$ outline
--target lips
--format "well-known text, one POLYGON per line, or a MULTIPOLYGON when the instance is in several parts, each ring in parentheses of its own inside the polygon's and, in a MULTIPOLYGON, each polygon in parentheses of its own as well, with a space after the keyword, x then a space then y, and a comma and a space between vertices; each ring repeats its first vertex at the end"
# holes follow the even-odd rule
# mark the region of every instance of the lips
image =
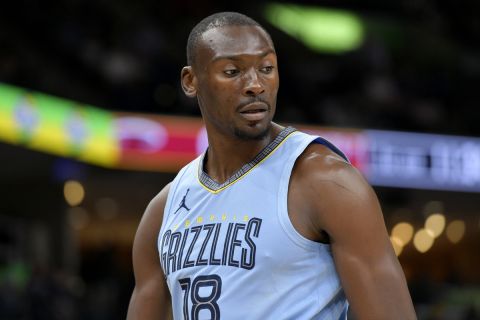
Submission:
POLYGON ((242 117, 249 121, 259 121, 266 117, 268 109, 268 106, 263 102, 253 102, 241 107, 238 112, 242 115, 242 117))
POLYGON ((254 111, 267 111, 268 109, 268 107, 266 103, 259 101, 257 102, 255 102, 249 103, 241 107, 239 110, 240 113, 246 113, 254 111))

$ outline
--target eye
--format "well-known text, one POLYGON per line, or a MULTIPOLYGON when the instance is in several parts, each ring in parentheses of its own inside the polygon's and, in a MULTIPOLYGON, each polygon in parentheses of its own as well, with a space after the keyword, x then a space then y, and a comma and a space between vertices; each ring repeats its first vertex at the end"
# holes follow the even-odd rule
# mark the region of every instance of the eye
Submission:
POLYGON ((262 68, 259 70, 265 73, 271 73, 273 71, 274 67, 272 66, 267 66, 262 68))
POLYGON ((223 71, 226 75, 231 76, 237 75, 236 74, 240 71, 236 69, 228 69, 223 71))

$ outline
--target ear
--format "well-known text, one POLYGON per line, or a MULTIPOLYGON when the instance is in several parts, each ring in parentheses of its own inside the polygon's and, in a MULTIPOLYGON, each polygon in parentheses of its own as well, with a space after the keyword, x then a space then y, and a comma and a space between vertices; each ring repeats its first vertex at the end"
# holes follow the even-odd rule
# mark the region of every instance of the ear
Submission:
POLYGON ((196 97, 197 93, 197 79, 191 66, 186 66, 182 68, 181 73, 181 85, 184 92, 188 97, 192 98, 196 97))

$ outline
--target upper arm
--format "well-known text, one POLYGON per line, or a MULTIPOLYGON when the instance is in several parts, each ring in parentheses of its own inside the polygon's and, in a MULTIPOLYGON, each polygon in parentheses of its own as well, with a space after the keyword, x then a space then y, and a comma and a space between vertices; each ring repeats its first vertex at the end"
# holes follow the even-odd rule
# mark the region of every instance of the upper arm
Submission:
POLYGON ((308 213, 313 216, 311 220, 314 227, 327 233, 330 240, 335 265, 345 292, 354 313, 360 319, 414 319, 415 315, 403 272, 391 245, 377 198, 372 189, 357 170, 323 147, 317 147, 320 153, 304 159, 299 168, 302 184, 310 187, 305 191, 308 195, 308 213))
POLYGON ((127 318, 128 320, 147 319, 168 319, 171 307, 170 300, 170 296, 163 271, 161 267, 157 246, 157 239, 161 226, 163 218, 163 214, 169 189, 168 184, 148 205, 142 218, 135 236, 132 253, 134 274, 135 278, 135 286, 130 303, 127 318))

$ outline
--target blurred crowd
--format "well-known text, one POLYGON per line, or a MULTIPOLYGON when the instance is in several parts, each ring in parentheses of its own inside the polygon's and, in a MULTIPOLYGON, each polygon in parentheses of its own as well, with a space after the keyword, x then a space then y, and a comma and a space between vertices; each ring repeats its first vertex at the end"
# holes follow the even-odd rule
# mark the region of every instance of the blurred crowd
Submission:
MULTIPOLYGON (((366 2, 321 0, 291 1, 300 4, 342 8, 358 14, 364 23, 366 38, 357 50, 337 55, 310 51, 301 43, 269 24, 263 17, 263 6, 267 1, 243 1, 233 4, 226 1, 188 0, 173 1, 79 0, 48 1, 19 0, 3 2, 0 11, 0 82, 15 85, 111 110, 192 116, 200 115, 195 101, 184 96, 179 85, 180 68, 186 63, 185 48, 189 31, 198 20, 215 11, 241 11, 259 21, 271 34, 278 52, 281 83, 277 106, 277 121, 340 127, 398 130, 480 136, 480 110, 477 106, 480 95, 480 2, 473 0, 459 2, 434 0, 370 1, 366 2)), ((101 248, 81 255, 80 270, 73 271, 50 265, 26 265, 5 257, 0 250, 0 319, 19 319, 107 320, 124 318, 133 283, 128 254, 118 254, 114 248, 101 248)), ((423 319, 479 319, 480 302, 478 290, 458 291, 457 284, 442 289, 443 297, 449 301, 432 307, 433 286, 419 281, 412 284, 412 293, 423 319), (459 296, 472 302, 457 308, 451 307, 459 296)), ((6 244, 0 232, 0 249, 6 244)))
POLYGON ((130 267, 122 272, 114 258, 114 252, 111 247, 97 252, 91 252, 85 256, 81 271, 77 273, 69 272, 61 268, 54 268, 50 266, 30 266, 19 263, 2 264, 0 271, 0 319, 11 320, 113 320, 125 318, 133 284, 130 267))
POLYGON ((401 1, 390 3, 375 1, 360 3, 353 1, 295 1, 296 4, 315 5, 345 9, 358 14, 364 25, 366 37, 361 47, 351 52, 334 55, 309 51, 303 44, 276 29, 263 18, 265 1, 243 1, 234 5, 223 1, 191 0, 164 2, 149 0, 137 1, 43 1, 21 0, 2 4, 0 12, 0 81, 114 110, 168 114, 199 115, 195 101, 185 98, 179 86, 179 72, 185 61, 185 46, 189 31, 199 19, 212 12, 223 10, 237 10, 250 15, 264 25, 272 35, 278 52, 281 83, 278 105, 277 121, 306 123, 344 127, 391 129, 471 135, 480 135, 480 109, 475 107, 480 96, 475 84, 480 82, 480 4, 473 0, 462 1, 461 5, 443 1, 401 1))

